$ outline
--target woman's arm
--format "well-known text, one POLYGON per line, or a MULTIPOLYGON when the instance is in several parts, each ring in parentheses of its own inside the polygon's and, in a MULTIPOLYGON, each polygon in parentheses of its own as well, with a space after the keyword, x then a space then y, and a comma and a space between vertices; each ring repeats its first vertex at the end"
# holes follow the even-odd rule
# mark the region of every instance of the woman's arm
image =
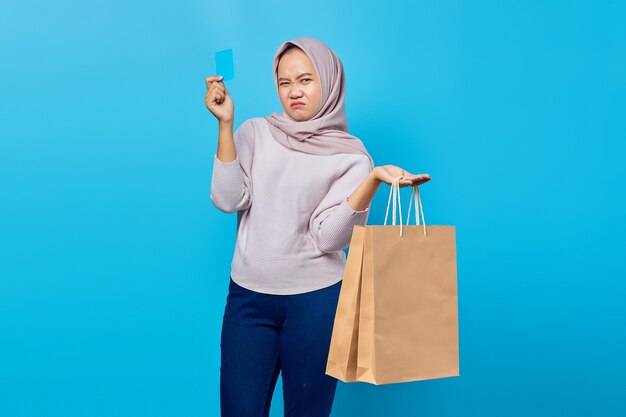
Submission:
POLYGON ((370 205, 373 198, 381 183, 376 177, 375 171, 371 171, 370 173, 348 198, 348 202, 352 209, 356 211, 362 211, 370 205))
POLYGON ((398 167, 391 165, 376 167, 372 171, 368 160, 362 159, 359 164, 353 167, 336 180, 325 198, 312 215, 309 228, 317 247, 322 251, 328 253, 338 251, 348 246, 350 241, 354 225, 365 225, 369 215, 369 206, 380 184, 384 182, 391 184, 396 177, 404 176, 399 186, 419 185, 431 179, 429 174, 413 175, 398 167))
POLYGON ((207 92, 205 96, 205 102, 207 109, 219 120, 219 127, 218 148, 214 158, 210 197, 215 207, 226 213, 230 213, 249 208, 252 201, 252 194, 249 167, 252 152, 246 137, 251 134, 249 123, 245 121, 233 134, 234 116, 234 104, 222 80, 222 76, 210 76, 206 78, 207 92))
POLYGON ((252 185, 250 168, 252 155, 252 138, 254 134, 250 120, 246 120, 233 134, 231 125, 220 122, 218 150, 214 157, 214 161, 210 197, 215 207, 226 213, 231 213, 249 208, 253 199, 252 185))
POLYGON ((224 163, 228 163, 233 161, 237 158, 237 154, 235 145, 233 137, 233 121, 227 122, 219 121, 219 134, 217 152, 217 157, 220 161, 224 163))

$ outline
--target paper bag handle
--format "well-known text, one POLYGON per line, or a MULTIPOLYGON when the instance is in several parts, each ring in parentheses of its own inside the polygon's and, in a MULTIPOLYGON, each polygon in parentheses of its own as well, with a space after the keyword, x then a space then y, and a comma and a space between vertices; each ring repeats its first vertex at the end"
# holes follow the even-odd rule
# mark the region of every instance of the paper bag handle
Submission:
POLYGON ((412 186, 410 201, 407 215, 407 219, 410 219, 411 203, 415 200, 415 215, 416 225, 420 225, 419 217, 418 214, 418 210, 421 214, 424 232, 425 237, 426 235, 426 224, 424 216, 424 211, 423 209, 418 185, 412 186))
MULTIPOLYGON (((397 177, 392 182, 390 190, 384 223, 384 225, 387 225, 387 221, 390 203, 393 199, 392 216, 392 225, 396 225, 396 200, 398 207, 398 211, 400 215, 400 236, 402 236, 402 224, 401 203, 399 182, 401 177, 397 177)), ((407 225, 410 218, 411 205, 414 199, 416 208, 415 213, 416 225, 420 225, 418 210, 421 214, 425 236, 427 235, 425 218, 418 186, 414 185, 412 188, 409 207, 407 215, 407 225)))

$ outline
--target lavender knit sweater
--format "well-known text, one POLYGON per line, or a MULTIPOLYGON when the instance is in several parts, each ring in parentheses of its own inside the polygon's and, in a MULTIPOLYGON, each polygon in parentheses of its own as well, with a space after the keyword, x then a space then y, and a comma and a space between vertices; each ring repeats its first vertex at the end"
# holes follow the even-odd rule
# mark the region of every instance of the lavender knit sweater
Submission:
POLYGON ((340 154, 325 156, 307 154, 284 147, 271 137, 267 121, 261 117, 247 119, 233 134, 238 158, 228 163, 221 162, 215 153, 211 184, 211 200, 216 208, 226 213, 237 212, 237 235, 231 267, 231 277, 239 285, 254 291, 272 294, 296 294, 320 289, 334 284, 342 279, 346 256, 343 250, 349 245, 354 225, 366 225, 370 208, 355 212, 346 200, 371 171, 369 158, 358 154, 340 154))

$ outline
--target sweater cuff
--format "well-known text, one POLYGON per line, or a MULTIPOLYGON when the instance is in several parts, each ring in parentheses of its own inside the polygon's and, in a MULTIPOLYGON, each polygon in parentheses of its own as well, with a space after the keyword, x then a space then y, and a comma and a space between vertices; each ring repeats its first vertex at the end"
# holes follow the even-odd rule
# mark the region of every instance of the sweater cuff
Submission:
POLYGON ((363 210, 354 210, 350 205, 348 201, 348 197, 346 197, 339 206, 338 209, 346 212, 353 216, 364 214, 368 212, 369 211, 369 207, 367 207, 363 210))
POLYGON ((251 193, 246 182, 246 175, 239 161, 239 158, 227 163, 220 161, 215 154, 211 183, 211 199, 216 207, 225 212, 229 213, 238 210, 243 210, 249 206, 251 199, 251 193))
POLYGON ((331 214, 322 222, 321 227, 317 232, 316 239, 317 245, 320 250, 327 253, 339 251, 348 246, 350 241, 354 226, 357 225, 365 225, 369 212, 369 207, 364 210, 358 211, 352 209, 348 202, 346 197, 340 204, 333 209, 331 214))
POLYGON ((214 160, 220 164, 221 165, 226 165, 224 166, 232 165, 236 162, 239 162, 239 156, 237 155, 235 159, 233 161, 229 162, 223 162, 217 157, 217 153, 215 153, 214 160))

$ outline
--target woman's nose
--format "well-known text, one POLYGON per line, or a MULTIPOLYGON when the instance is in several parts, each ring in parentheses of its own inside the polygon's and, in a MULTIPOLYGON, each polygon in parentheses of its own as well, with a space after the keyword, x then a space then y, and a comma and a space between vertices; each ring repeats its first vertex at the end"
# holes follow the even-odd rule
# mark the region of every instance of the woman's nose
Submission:
POLYGON ((301 91, 298 89, 292 89, 290 92, 289 96, 293 99, 301 97, 301 91))
POLYGON ((289 95, 293 98, 297 98, 301 93, 301 89, 297 83, 295 83, 291 86, 289 95))

